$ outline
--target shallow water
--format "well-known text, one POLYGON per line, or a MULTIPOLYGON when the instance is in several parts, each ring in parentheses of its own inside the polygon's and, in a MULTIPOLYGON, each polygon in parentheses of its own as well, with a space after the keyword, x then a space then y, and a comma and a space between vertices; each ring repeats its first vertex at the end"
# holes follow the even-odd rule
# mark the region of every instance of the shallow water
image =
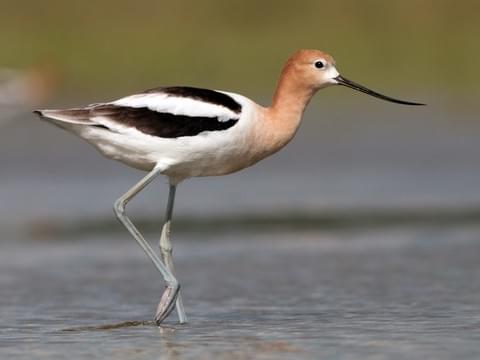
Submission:
MULTIPOLYGON (((191 180, 179 186, 174 225, 175 258, 190 324, 178 326, 173 315, 161 329, 150 322, 164 284, 147 258, 114 220, 111 208, 113 201, 143 175, 99 156, 97 152, 79 140, 28 115, 3 125, 0 135, 0 358, 96 359, 114 358, 207 359, 316 359, 320 358, 365 359, 478 359, 480 355, 480 167, 478 163, 480 128, 473 110, 439 108, 440 99, 433 99, 433 106, 420 109, 381 107, 380 102, 364 108, 362 120, 351 110, 324 103, 326 108, 309 110, 297 138, 278 155, 246 171, 228 177, 191 180)), ((150 186, 130 204, 129 213, 142 228, 157 229, 166 198, 167 185, 160 182, 150 186)), ((149 233, 152 242, 159 234, 149 233)))
POLYGON ((480 227, 447 229, 431 227, 353 232, 315 232, 256 234, 245 232, 221 237, 185 235, 177 236, 175 257, 190 324, 179 326, 174 313, 161 329, 150 323, 163 286, 159 276, 133 241, 126 241, 126 234, 118 239, 79 239, 69 242, 22 242, 3 247, 0 257, 1 318, 0 353, 5 358, 93 359, 109 357, 124 359, 155 357, 162 359, 243 359, 252 358, 305 359, 332 357, 339 359, 370 358, 407 359, 411 358, 476 359, 480 356, 480 266, 480 227))

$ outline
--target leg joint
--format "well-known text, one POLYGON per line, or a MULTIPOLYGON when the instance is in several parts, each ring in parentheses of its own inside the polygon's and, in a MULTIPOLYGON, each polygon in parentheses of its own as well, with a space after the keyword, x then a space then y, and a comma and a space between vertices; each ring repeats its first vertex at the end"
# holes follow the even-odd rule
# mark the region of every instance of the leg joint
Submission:
POLYGON ((125 215, 126 214, 125 209, 126 203, 124 199, 123 198, 119 198, 119 199, 115 201, 113 208, 115 213, 118 216, 116 217, 121 217, 125 215))
POLYGON ((173 251, 173 249, 171 245, 168 245, 160 244, 160 249, 163 254, 166 254, 171 255, 173 251))

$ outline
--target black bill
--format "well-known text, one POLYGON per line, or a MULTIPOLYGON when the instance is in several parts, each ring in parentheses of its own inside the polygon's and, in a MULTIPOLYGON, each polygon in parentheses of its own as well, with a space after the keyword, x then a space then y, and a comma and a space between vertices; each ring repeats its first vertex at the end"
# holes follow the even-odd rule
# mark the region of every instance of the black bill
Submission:
POLYGON ((334 78, 340 86, 342 85, 367 94, 384 100, 400 104, 409 105, 424 105, 426 104, 406 101, 401 100, 397 99, 384 95, 380 94, 365 87, 359 84, 345 78, 340 75, 334 78))

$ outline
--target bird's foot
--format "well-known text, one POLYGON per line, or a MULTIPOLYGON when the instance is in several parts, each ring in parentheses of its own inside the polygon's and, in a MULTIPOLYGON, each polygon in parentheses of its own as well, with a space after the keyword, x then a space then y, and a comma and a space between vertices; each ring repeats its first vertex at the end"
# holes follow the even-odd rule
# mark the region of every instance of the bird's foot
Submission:
POLYGON ((178 296, 180 288, 180 284, 168 284, 162 296, 158 305, 155 317, 156 326, 160 326, 164 319, 168 317, 173 310, 175 306, 176 300, 178 296))

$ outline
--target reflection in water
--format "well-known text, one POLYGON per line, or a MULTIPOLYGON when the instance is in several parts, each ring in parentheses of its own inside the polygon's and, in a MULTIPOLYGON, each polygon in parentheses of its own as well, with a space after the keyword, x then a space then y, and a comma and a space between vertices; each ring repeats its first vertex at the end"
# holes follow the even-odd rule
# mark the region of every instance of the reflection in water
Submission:
POLYGON ((132 327, 141 326, 155 326, 155 321, 124 321, 118 323, 98 325, 84 326, 69 328, 62 329, 62 331, 67 332, 93 331, 99 331, 112 330, 132 327))

